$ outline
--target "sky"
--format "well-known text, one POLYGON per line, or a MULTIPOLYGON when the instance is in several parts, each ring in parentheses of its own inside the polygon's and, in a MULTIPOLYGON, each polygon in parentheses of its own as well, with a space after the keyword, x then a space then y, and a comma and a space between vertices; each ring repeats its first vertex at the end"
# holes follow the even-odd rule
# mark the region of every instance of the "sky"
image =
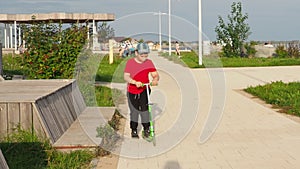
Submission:
MULTIPOLYGON (((83 13, 110 13, 115 14, 116 20, 108 23, 115 31, 115 36, 136 37, 143 37, 144 40, 156 38, 158 42, 159 32, 159 15, 156 15, 159 11, 166 14, 161 16, 161 34, 163 40, 168 40, 168 26, 169 0, 153 0, 149 1, 137 0, 0 0, 0 13, 7 13, 11 14, 18 13, 40 13, 61 12, 74 13, 72 12, 83 13)), ((299 20, 300 16, 300 0, 239 0, 242 4, 242 10, 243 14, 248 14, 248 18, 245 22, 249 24, 251 33, 247 41, 277 41, 300 40, 300 24, 299 20)), ((171 8, 171 34, 172 40, 187 41, 198 41, 198 0, 170 0, 171 8)), ((231 0, 201 0, 202 7, 201 11, 202 15, 202 34, 203 40, 216 40, 215 28, 218 24, 218 16, 221 16, 227 23, 227 16, 230 14, 232 2, 239 2, 231 0)))

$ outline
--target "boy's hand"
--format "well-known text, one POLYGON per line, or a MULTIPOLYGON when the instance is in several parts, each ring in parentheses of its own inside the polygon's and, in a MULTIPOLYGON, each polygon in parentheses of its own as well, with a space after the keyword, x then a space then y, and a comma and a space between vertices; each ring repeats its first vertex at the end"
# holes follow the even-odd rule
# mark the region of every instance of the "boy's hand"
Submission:
POLYGON ((139 81, 135 81, 137 82, 135 84, 137 88, 144 86, 143 85, 143 83, 139 81))
POLYGON ((153 80, 151 83, 152 86, 157 86, 158 85, 158 81, 157 80, 153 80))

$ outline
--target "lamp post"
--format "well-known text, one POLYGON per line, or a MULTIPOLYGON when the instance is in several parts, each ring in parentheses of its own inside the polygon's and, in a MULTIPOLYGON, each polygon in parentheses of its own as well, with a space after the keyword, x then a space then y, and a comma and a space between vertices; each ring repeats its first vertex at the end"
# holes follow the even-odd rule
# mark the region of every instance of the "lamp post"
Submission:
POLYGON ((199 37, 198 42, 198 53, 199 65, 202 65, 202 14, 201 16, 202 11, 201 0, 198 0, 198 26, 199 30, 198 35, 199 36, 198 39, 199 37))
POLYGON ((169 12, 169 56, 171 56, 171 0, 169 0, 169 10, 168 8, 169 12))
POLYGON ((159 12, 154 14, 154 15, 158 15, 159 17, 159 47, 158 51, 161 51, 162 42, 161 33, 161 15, 165 15, 168 13, 161 13, 159 10, 159 12))

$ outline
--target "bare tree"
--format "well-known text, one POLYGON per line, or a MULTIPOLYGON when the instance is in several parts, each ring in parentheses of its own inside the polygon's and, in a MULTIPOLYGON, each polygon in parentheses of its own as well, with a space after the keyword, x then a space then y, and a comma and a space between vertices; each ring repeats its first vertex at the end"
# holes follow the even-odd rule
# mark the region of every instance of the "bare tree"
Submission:
POLYGON ((109 39, 115 36, 115 30, 109 25, 105 22, 104 23, 103 21, 101 25, 99 25, 98 30, 98 40, 101 42, 108 42, 109 39))

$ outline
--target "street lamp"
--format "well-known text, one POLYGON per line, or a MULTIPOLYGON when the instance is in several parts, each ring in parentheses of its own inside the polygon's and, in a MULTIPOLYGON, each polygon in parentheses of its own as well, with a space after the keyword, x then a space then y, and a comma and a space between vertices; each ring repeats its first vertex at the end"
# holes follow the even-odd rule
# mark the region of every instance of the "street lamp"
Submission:
POLYGON ((169 5, 169 10, 168 8, 169 12, 169 56, 171 56, 171 0, 168 1, 169 5))
MULTIPOLYGON (((201 16, 202 11, 201 0, 198 0, 198 23, 199 33, 198 46, 199 50, 198 48, 199 65, 202 65, 202 14, 201 16)), ((169 56, 171 56, 171 0, 168 1, 169 5, 169 56)))
POLYGON ((162 42, 161 33, 161 15, 165 15, 168 13, 161 13, 159 10, 159 12, 154 14, 154 15, 158 15, 159 17, 159 47, 158 51, 161 51, 162 42))
POLYGON ((202 14, 201 16, 202 11, 201 0, 198 0, 198 26, 199 30, 198 35, 199 37, 198 42, 198 46, 199 50, 198 48, 199 65, 202 65, 202 14))

